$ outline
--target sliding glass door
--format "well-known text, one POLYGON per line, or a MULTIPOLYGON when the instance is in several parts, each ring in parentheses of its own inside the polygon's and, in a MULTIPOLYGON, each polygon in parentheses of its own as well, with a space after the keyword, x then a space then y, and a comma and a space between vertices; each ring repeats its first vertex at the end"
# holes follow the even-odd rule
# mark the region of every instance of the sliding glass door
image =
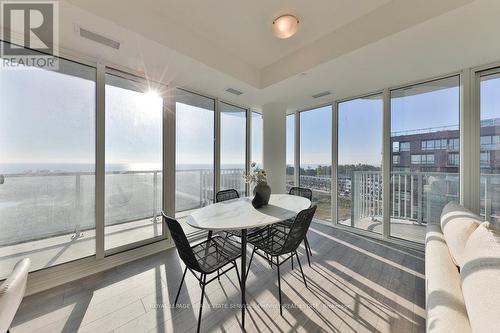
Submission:
POLYGON ((106 74, 105 99, 105 153, 106 169, 105 186, 105 246, 106 250, 157 237, 162 236, 162 226, 161 211, 162 207, 163 147, 163 99, 158 91, 148 90, 147 85, 138 78, 127 78, 111 74, 106 74))
POLYGON ((500 222, 500 68, 495 68, 481 73, 479 81, 480 103, 480 170, 481 174, 480 187, 480 204, 481 213, 487 221, 500 222))
POLYGON ((246 187, 242 175, 246 168, 246 146, 247 110, 230 104, 219 102, 220 112, 220 190, 231 189, 235 189, 239 192, 240 196, 246 196, 246 187))
POLYGON ((215 103, 213 99, 179 89, 175 93, 176 144, 176 173, 175 178, 176 186, 175 201, 176 205, 175 209, 179 216, 187 215, 190 210, 206 206, 214 201, 214 148, 215 136, 214 125, 215 103))
POLYGON ((311 188, 313 195, 313 201, 318 207, 315 217, 322 220, 331 220, 331 170, 332 118, 332 108, 330 105, 310 110, 300 112, 300 178, 299 183, 301 187, 311 188))
POLYGON ((460 149, 459 145, 460 93, 460 76, 453 76, 391 91, 391 201, 390 222, 391 236, 422 243, 425 235, 425 224, 438 221, 443 207, 450 201, 459 201, 459 159, 460 149))
POLYGON ((382 144, 383 100, 381 94, 346 101, 338 104, 338 136, 337 207, 338 223, 349 226, 381 234, 383 221, 382 186, 382 144))
POLYGON ((17 261, 25 257, 31 258, 31 271, 38 270, 95 254, 95 147, 96 69, 88 66, 59 58, 59 70, 46 70, 32 67, 0 68, 0 231, 0 280, 8 275, 17 261))

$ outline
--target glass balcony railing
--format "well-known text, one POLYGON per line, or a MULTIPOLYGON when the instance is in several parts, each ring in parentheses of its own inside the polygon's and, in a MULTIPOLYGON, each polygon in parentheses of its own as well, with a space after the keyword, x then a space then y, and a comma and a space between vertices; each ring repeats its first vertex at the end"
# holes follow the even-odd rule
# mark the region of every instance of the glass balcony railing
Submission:
POLYGON ((325 221, 331 221, 331 178, 327 176, 316 176, 300 175, 300 186, 311 189, 313 193, 313 204, 317 205, 317 209, 315 214, 315 218, 325 221))
POLYGON ((480 189, 480 194, 481 206, 480 204, 481 214, 485 220, 497 223, 500 222, 500 174, 481 174, 480 189))
MULTIPOLYGON (((34 256, 34 270, 59 263, 95 254, 95 201, 94 174, 87 172, 31 172, 33 173, 4 174, 0 183, 0 266, 7 268, 6 272, 0 271, 0 277, 6 273, 20 256, 34 256)), ((106 177, 108 189, 105 195, 106 215, 106 238, 119 243, 119 237, 135 240, 138 234, 145 238, 159 236, 157 225, 162 205, 162 173, 158 171, 128 171, 124 172, 107 172, 106 177)), ((439 221, 441 210, 448 201, 459 200, 459 179, 457 173, 403 172, 393 172, 391 176, 390 203, 391 236, 422 242, 426 223, 439 221)), ((339 183, 339 223, 381 233, 383 209, 382 198, 382 173, 378 171, 354 172, 351 177, 346 176, 339 183)), ((213 203, 213 171, 205 169, 189 169, 175 172, 178 183, 176 193, 177 211, 183 211, 197 208, 213 203)), ((481 214, 488 220, 500 220, 500 174, 483 174, 481 178, 481 214)), ((331 179, 327 177, 303 176, 300 180, 302 186, 313 189, 313 202, 318 205, 317 218, 328 220, 331 215, 331 179)), ((223 169, 221 173, 221 188, 236 188, 244 195, 245 187, 241 180, 242 169, 223 169)))
MULTIPOLYGON (((0 246, 41 239, 58 235, 78 232, 95 228, 94 206, 95 202, 94 173, 88 172, 30 172, 32 173, 3 174, 3 182, 0 186, 0 218, 2 229, 0 236, 0 246)), ((162 207, 162 171, 117 171, 106 173, 107 190, 105 194, 106 227, 133 221, 149 219, 154 220, 160 215, 162 207)), ((176 171, 177 183, 181 185, 177 187, 176 195, 178 211, 188 210, 204 206, 213 202, 213 171, 204 169, 192 169, 176 171)), ((221 188, 236 188, 243 196, 246 192, 241 176, 244 169, 222 169, 220 178, 221 188)))
MULTIPOLYGON (((31 172, 33 173, 10 174, 3 175, 4 180, 0 187, 0 220, 4 231, 0 234, 0 246, 35 240, 70 233, 74 233, 95 228, 94 206, 95 202, 94 173, 86 172, 71 173, 67 172, 31 172)), ((105 197, 106 213, 106 226, 146 219, 155 219, 161 213, 161 189, 162 173, 158 171, 119 171, 106 173, 106 181, 109 187, 105 197)))
MULTIPOLYGON (((390 190, 390 224, 391 236, 417 242, 423 242, 425 233, 425 225, 430 222, 438 222, 442 209, 449 201, 459 201, 459 175, 455 173, 411 172, 396 171, 391 173, 390 190)), ((339 185, 343 184, 339 194, 342 205, 339 209, 339 223, 349 226, 382 234, 383 229, 382 171, 355 171, 351 177, 345 175, 339 185)))
POLYGON ((432 222, 439 222, 441 213, 444 206, 451 201, 459 201, 459 175, 455 173, 417 172, 391 172, 391 219, 400 219, 413 221, 419 224, 426 224, 432 222))
MULTIPOLYGON (((95 175, 91 172, 56 172, 44 171, 40 172, 2 174, 0 178, 0 272, 0 279, 7 274, 19 258, 26 256, 32 257, 32 268, 35 270, 95 254, 95 175)), ((119 245, 162 235, 158 224, 162 206, 162 171, 114 171, 106 173, 105 215, 105 239, 107 243, 119 245)), ((213 202, 213 170, 193 169, 191 170, 177 170, 176 177, 179 185, 176 192, 179 210, 195 209, 213 202)), ((241 177, 243 169, 222 169, 220 178, 221 188, 236 188, 244 195, 245 187, 241 177)))
MULTIPOLYGON (((187 211, 205 206, 213 203, 214 193, 214 172, 210 169, 186 169, 186 170, 176 170, 176 212, 182 212, 187 211)), ((232 188, 237 190, 241 195, 245 195, 246 191, 242 176, 244 169, 240 168, 221 168, 220 183, 220 189, 228 189, 232 188)))

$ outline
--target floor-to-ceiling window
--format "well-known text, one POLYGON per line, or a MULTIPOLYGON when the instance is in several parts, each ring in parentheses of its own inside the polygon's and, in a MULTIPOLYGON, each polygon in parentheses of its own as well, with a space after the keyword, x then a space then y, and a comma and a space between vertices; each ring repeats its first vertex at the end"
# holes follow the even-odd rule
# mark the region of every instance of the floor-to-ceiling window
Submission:
POLYGON ((479 82, 480 88, 480 157, 481 182, 480 192, 481 208, 481 214, 489 221, 500 222, 500 68, 487 71, 481 74, 479 82))
POLYGON ((176 143, 176 191, 175 196, 176 212, 182 212, 202 207, 212 203, 214 198, 214 120, 215 100, 203 96, 178 89, 175 92, 176 143))
POLYGON ((332 133, 332 107, 329 105, 322 107, 300 112, 300 177, 299 182, 300 186, 312 189, 313 193, 313 203, 317 205, 316 218, 324 220, 331 220, 331 155, 332 133))
POLYGON ((262 114, 256 112, 252 112, 251 115, 252 119, 251 120, 251 162, 255 162, 258 168, 263 168, 263 121, 262 114))
POLYGON ((382 144, 383 100, 381 94, 346 101, 338 104, 338 158, 337 181, 338 190, 337 197, 337 209, 338 223, 382 234, 383 213, 382 206, 382 144))
MULTIPOLYGON (((251 139, 250 154, 251 158, 250 162, 252 166, 255 162, 255 168, 259 169, 263 169, 263 118, 261 113, 255 112, 251 112, 251 139)), ((248 185, 248 194, 252 196, 255 185, 254 183, 248 185)))
POLYGON ((246 196, 246 185, 243 179, 242 175, 246 168, 246 132, 247 110, 227 103, 219 102, 220 112, 220 126, 221 130, 220 137, 220 189, 235 189, 239 192, 240 196, 246 196))
POLYGON ((0 68, 0 271, 0 280, 8 275, 17 261, 25 257, 31 258, 31 270, 37 270, 95 254, 95 151, 96 69, 59 58, 59 70, 47 70, 31 67, 0 68))
POLYGON ((148 90, 147 86, 138 80, 125 78, 111 74, 106 74, 105 99, 105 159, 106 163, 105 194, 105 250, 111 249, 162 235, 162 221, 160 212, 162 208, 162 170, 163 140, 162 136, 163 116, 163 99, 158 91, 148 90))
POLYGON ((391 91, 391 181, 390 236, 423 243, 426 223, 439 221, 441 210, 448 201, 459 200, 459 157, 460 80, 459 76, 453 76, 391 91))
POLYGON ((286 116, 286 189, 288 192, 290 188, 295 185, 295 114, 290 114, 286 116))

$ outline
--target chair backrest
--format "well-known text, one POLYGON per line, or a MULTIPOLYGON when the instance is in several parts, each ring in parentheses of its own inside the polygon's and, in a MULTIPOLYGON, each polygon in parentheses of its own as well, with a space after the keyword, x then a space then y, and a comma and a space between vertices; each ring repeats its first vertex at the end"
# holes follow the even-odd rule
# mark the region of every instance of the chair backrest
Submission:
POLYGON ((187 267, 197 271, 201 270, 198 262, 184 232, 184 231, 178 221, 168 216, 162 211, 162 214, 170 231, 170 233, 175 244, 180 258, 184 262, 187 267))
POLYGON ((315 205, 310 208, 300 211, 295 218, 283 245, 281 252, 283 254, 285 254, 296 250, 306 235, 316 210, 317 206, 315 205))
POLYGON ((296 187, 292 187, 291 189, 290 187, 289 194, 291 195, 300 196, 309 199, 312 203, 312 190, 308 188, 296 187))
POLYGON ((224 190, 217 192, 216 197, 216 202, 220 202, 228 200, 235 199, 240 197, 238 191, 235 189, 226 189, 228 190, 224 190))
POLYGON ((6 332, 9 328, 21 302, 25 294, 28 274, 30 263, 30 258, 25 258, 18 262, 10 275, 0 286, 0 332, 6 332))

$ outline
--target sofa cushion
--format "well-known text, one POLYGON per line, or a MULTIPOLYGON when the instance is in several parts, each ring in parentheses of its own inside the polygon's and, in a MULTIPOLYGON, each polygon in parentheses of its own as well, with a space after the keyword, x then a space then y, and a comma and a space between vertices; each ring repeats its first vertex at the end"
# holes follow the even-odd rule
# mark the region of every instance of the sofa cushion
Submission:
POLYGON ((492 332, 500 327, 500 246, 500 231, 496 229, 488 222, 484 222, 470 236, 465 249, 463 264, 460 274, 464 298, 472 329, 475 332, 492 332))
POLYGON ((441 216, 441 227, 453 261, 458 266, 462 267, 464 248, 469 237, 480 224, 482 222, 481 217, 477 215, 455 202, 449 202, 443 209, 441 216))
POLYGON ((455 332, 467 333, 471 331, 469 322, 460 284, 460 275, 452 259, 444 238, 439 224, 429 224, 427 228, 425 244, 426 308, 426 332, 430 333, 455 332))

